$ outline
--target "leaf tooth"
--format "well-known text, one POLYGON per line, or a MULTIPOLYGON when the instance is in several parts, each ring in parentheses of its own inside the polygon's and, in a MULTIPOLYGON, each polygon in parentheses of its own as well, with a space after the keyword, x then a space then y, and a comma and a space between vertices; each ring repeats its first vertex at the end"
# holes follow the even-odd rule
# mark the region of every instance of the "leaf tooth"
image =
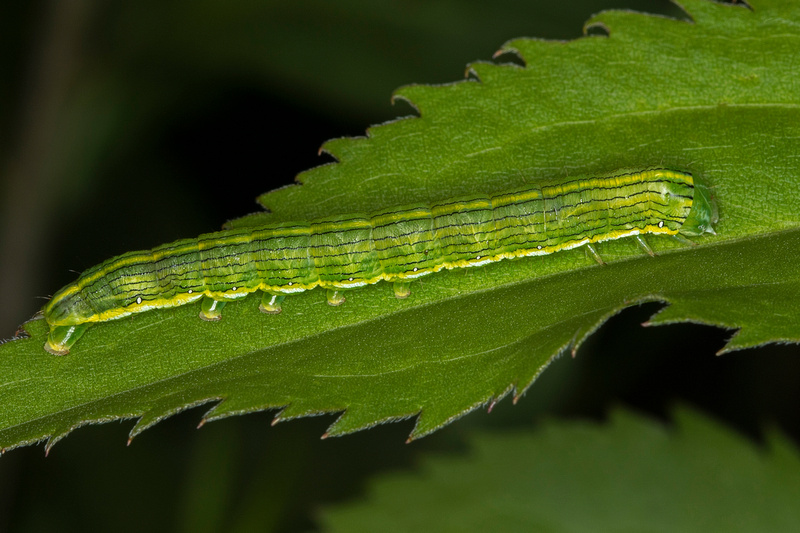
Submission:
POLYGON ((504 64, 500 65, 493 62, 480 61, 469 64, 468 72, 472 78, 482 83, 503 83, 502 77, 506 76, 510 71, 509 69, 519 70, 519 66, 512 64, 504 64))
POLYGON ((569 346, 568 342, 553 353, 545 363, 538 367, 536 367, 534 373, 529 377, 524 379, 519 379, 514 385, 513 404, 515 405, 519 400, 545 370, 558 358, 566 352, 569 346), (524 383, 524 386, 520 387, 518 383, 524 383))
POLYGON ((487 414, 490 414, 497 403, 496 399, 493 398, 489 403, 488 407, 487 408, 487 414))
POLYGON ((412 84, 401 87, 394 92, 392 97, 393 101, 397 99, 403 99, 416 110, 420 117, 425 119, 429 103, 431 108, 435 108, 440 106, 441 102, 451 98, 469 98, 469 92, 470 88, 477 85, 476 79, 467 79, 435 86, 418 84, 412 84))
POLYGON ((58 434, 51 435, 47 440, 45 447, 45 457, 49 456, 49 454, 54 445, 68 435, 72 431, 65 431, 58 434))
POLYGON ((284 407, 275 417, 273 421, 273 425, 286 420, 332 414, 344 411, 347 407, 343 406, 326 408, 322 409, 308 405, 301 400, 297 399, 284 407))
POLYGON ((419 117, 423 113, 412 96, 416 88, 421 86, 415 84, 399 87, 398 89, 394 90, 391 96, 391 102, 393 105, 398 101, 402 101, 409 105, 419 117))
POLYGON ((545 57, 552 52, 553 46, 564 43, 556 41, 531 38, 511 40, 502 45, 500 49, 493 55, 497 57, 504 54, 512 54, 519 58, 524 66, 530 67, 535 58, 545 57))
POLYGON ((694 301, 671 301, 668 306, 660 310, 642 324, 645 327, 665 325, 680 323, 692 323, 717 327, 733 330, 738 330, 740 326, 736 324, 722 322, 720 318, 706 316, 703 312, 703 308, 695 305, 694 301))
POLYGON ((526 389, 519 389, 515 386, 513 390, 512 400, 512 404, 515 405, 517 404, 521 397, 525 393, 526 389))
MULTIPOLYGON (((490 410, 500 401, 508 395, 512 395, 514 404, 517 400, 517 383, 513 382, 508 384, 504 389, 485 395, 481 399, 458 412, 454 413, 451 411, 440 411, 433 407, 424 407, 419 411, 419 415, 412 431, 406 442, 409 443, 414 440, 421 438, 481 407, 486 406, 490 410)), ((393 418, 396 420, 401 420, 415 415, 411 414, 393 418)), ((390 417, 375 423, 381 423, 391 421, 390 417)))
POLYGON ((172 395, 160 400, 154 404, 143 414, 138 419, 129 433, 128 445, 139 434, 163 420, 185 410, 210 402, 216 402, 222 399, 218 397, 212 397, 194 401, 187 402, 178 395, 172 395))
POLYGON ((275 414, 273 418, 270 423, 270 426, 275 426, 279 423, 286 421, 292 420, 292 419, 301 417, 304 415, 292 416, 290 415, 286 417, 283 416, 290 404, 286 404, 288 405, 281 406, 275 414))
POLYGON ((142 432, 174 413, 170 413, 161 415, 149 412, 138 419, 129 433, 129 437, 126 445, 131 445, 132 440, 142 432))
POLYGON ((261 404, 254 404, 250 402, 241 402, 237 401, 236 397, 232 398, 229 397, 212 406, 203 416, 198 427, 200 427, 206 423, 218 420, 232 416, 245 414, 262 411, 281 410, 286 406, 285 402, 261 404))
POLYGON ((494 396, 490 394, 456 413, 447 412, 438 410, 433 407, 427 408, 423 407, 418 417, 414 427, 406 442, 410 442, 419 439, 483 406, 488 404, 494 396))
POLYGON ((504 48, 509 42, 500 47, 497 51, 493 53, 492 58, 497 64, 505 66, 513 66, 519 68, 525 68, 525 61, 516 49, 512 48, 504 48))
POLYGON ((43 435, 37 436, 30 438, 18 440, 14 439, 6 442, 0 448, 0 455, 4 454, 9 451, 24 446, 34 445, 47 440, 49 437, 49 435, 45 434, 43 435))
POLYGON ((642 326, 647 327, 672 324, 690 321, 687 315, 687 310, 682 308, 681 303, 670 302, 670 304, 658 311, 642 324, 642 326))
POLYGON ((762 332, 758 332, 758 328, 749 327, 745 326, 734 333, 723 348, 718 351, 715 355, 723 355, 730 352, 763 346, 769 344, 776 344, 799 343, 800 339, 794 338, 784 338, 770 337, 766 340, 762 332))
POLYGON ((23 442, 15 443, 15 447, 46 440, 45 447, 45 456, 47 456, 54 445, 68 435, 74 430, 86 425, 107 422, 113 420, 118 420, 126 417, 122 416, 109 416, 105 417, 100 417, 84 419, 71 425, 61 424, 56 425, 49 433, 38 438, 23 442))
POLYGON ((319 156, 326 153, 338 161, 341 161, 349 147, 347 145, 353 142, 360 137, 342 137, 328 140, 321 145, 318 151, 319 156))
MULTIPOLYGON (((795 335, 793 326, 780 328, 780 334, 765 335, 762 320, 763 316, 772 316, 771 320, 775 321, 774 316, 759 308, 756 301, 747 311, 744 315, 735 316, 731 319, 730 315, 717 315, 717 310, 708 310, 698 305, 693 301, 674 302, 654 315, 642 325, 651 326, 689 322, 727 329, 735 332, 723 348, 718 351, 717 355, 745 349, 758 347, 770 343, 800 343, 800 338, 795 335)), ((776 298, 763 298, 772 305, 776 305, 776 298)))
POLYGON ((351 433, 370 428, 381 424, 406 420, 415 417, 419 412, 419 410, 411 412, 384 416, 376 415, 372 410, 364 408, 353 408, 351 407, 342 413, 333 424, 329 426, 322 438, 326 438, 334 436, 340 436, 351 433))
POLYGON ((504 390, 496 394, 490 398, 488 403, 487 410, 487 414, 491 412, 496 405, 498 403, 507 396, 516 390, 516 387, 514 383, 510 383, 504 390))

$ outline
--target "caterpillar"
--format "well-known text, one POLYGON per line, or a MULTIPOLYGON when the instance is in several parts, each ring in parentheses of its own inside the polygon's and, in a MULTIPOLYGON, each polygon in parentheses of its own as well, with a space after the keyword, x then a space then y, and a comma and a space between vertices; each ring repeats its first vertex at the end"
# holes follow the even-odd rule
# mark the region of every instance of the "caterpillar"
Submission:
POLYGON ((649 168, 639 171, 620 171, 609 175, 581 176, 506 190, 490 195, 457 196, 430 204, 403 205, 369 213, 357 213, 304 221, 280 223, 215 232, 177 241, 148 250, 125 253, 86 270, 73 282, 60 289, 42 310, 50 329, 44 348, 54 355, 65 355, 90 325, 153 309, 183 305, 200 300, 200 319, 219 320, 225 303, 262 290, 260 311, 277 314, 286 295, 320 287, 326 289, 329 305, 343 304, 342 291, 383 281, 393 282, 396 298, 409 297, 411 280, 445 269, 472 267, 507 259, 549 254, 586 245, 597 260, 603 262, 591 244, 632 236, 653 256, 642 234, 672 235, 681 239, 713 232, 718 213, 707 188, 694 181, 691 173, 663 168, 649 168))

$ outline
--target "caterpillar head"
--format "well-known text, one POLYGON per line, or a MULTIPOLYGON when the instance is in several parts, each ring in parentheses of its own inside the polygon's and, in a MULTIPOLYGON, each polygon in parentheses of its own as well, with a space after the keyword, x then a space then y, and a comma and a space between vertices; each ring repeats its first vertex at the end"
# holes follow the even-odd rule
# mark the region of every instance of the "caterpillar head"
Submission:
POLYGON ((695 182, 694 197, 691 211, 680 229, 680 233, 684 235, 697 236, 707 233, 716 235, 714 228, 719 219, 718 211, 716 204, 707 187, 695 182))

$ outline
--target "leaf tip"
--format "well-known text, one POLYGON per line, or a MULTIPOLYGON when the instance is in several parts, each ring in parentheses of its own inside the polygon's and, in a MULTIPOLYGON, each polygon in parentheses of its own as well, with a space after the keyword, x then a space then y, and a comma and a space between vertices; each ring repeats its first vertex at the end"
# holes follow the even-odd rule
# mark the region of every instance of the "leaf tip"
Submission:
POLYGON ((758 346, 758 345, 749 346, 745 345, 738 345, 731 340, 722 348, 715 352, 715 356, 722 356, 733 352, 742 350, 748 348, 754 348, 758 346))
POLYGON ((611 36, 611 31, 609 27, 605 22, 599 20, 591 19, 583 26, 583 34, 588 37, 592 31, 591 35, 605 34, 605 36, 611 36))
POLYGON ((414 112, 419 116, 421 116, 421 112, 419 108, 415 102, 409 97, 400 92, 409 86, 405 86, 398 89, 394 91, 390 98, 391 105, 396 105, 397 102, 402 102, 410 106, 414 112))

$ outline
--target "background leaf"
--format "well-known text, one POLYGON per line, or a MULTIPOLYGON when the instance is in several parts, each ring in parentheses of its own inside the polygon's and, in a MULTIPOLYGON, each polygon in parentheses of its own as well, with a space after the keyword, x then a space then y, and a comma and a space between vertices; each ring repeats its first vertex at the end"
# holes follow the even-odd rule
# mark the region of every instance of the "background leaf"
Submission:
POLYGON ((780 435, 772 434, 768 451, 761 450, 738 435, 691 410, 676 411, 676 428, 668 430, 654 421, 617 409, 606 425, 550 422, 536 431, 477 433, 471 438, 468 452, 460 456, 429 456, 415 472, 380 476, 372 481, 364 500, 326 509, 322 516, 325 531, 408 531, 419 529, 440 531, 527 530, 554 532, 634 531, 682 532, 737 531, 795 531, 800 518, 796 502, 800 494, 800 458, 795 447, 780 435))

